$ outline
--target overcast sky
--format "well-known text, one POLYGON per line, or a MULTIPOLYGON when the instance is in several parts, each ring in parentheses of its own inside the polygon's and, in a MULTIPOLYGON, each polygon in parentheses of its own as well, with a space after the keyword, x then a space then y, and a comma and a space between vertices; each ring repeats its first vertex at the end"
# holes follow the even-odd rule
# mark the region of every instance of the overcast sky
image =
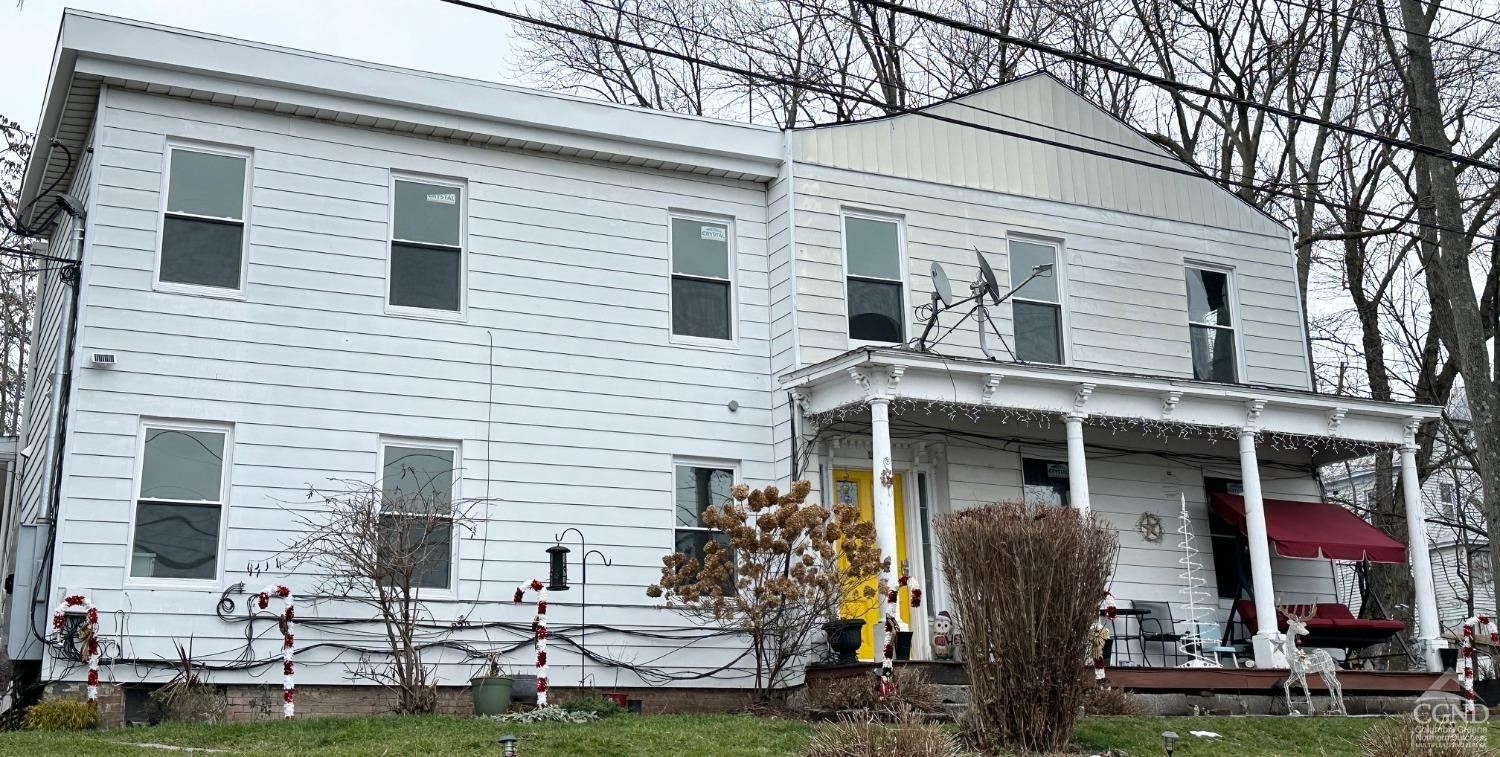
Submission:
MULTIPOLYGON (((34 130, 64 8, 74 8, 368 61, 487 80, 515 83, 512 26, 508 20, 430 0, 27 0, 18 8, 13 0, 0 0, 0 28, 6 31, 7 62, 5 82, 0 88, 0 112, 34 130)), ((516 0, 497 0, 498 7, 518 8, 516 0)))

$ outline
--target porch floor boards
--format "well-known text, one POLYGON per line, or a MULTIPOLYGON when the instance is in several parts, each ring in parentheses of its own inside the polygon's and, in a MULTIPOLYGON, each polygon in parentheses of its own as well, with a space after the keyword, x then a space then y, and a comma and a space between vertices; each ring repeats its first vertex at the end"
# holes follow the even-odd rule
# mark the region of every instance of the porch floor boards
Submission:
MULTIPOLYGON (((1108 667, 1105 681, 1110 685, 1139 693, 1202 692, 1279 693, 1288 671, 1277 669, 1220 668, 1108 667)), ((1460 693, 1456 678, 1434 673, 1339 670, 1338 679, 1346 695, 1405 695, 1416 696, 1429 691, 1460 693)), ((908 661, 895 664, 922 669, 932 683, 943 685, 968 685, 968 678, 961 662, 908 661)), ((809 667, 806 672, 808 683, 815 686, 819 681, 873 673, 878 666, 871 661, 849 665, 809 667)), ((1326 691, 1320 678, 1309 676, 1309 688, 1316 692, 1326 691)))

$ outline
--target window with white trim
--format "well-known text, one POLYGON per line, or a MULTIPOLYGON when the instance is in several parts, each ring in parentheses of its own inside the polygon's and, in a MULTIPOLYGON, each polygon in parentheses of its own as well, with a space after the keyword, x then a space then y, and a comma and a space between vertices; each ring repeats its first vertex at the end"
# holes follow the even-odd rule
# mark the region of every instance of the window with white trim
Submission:
POLYGON ((704 549, 709 541, 717 541, 727 547, 729 543, 728 535, 703 526, 701 519, 703 512, 710 506, 722 506, 731 501, 735 474, 733 469, 727 467, 678 463, 674 468, 675 551, 702 559, 704 549))
POLYGON ((244 258, 248 160, 247 154, 174 146, 168 148, 167 190, 163 213, 157 280, 161 284, 228 290, 241 290, 244 258))
POLYGON ((733 340, 733 231, 730 223, 675 215, 670 218, 671 290, 671 309, 672 333, 678 336, 720 340, 733 340))
POLYGON ((849 338, 854 341, 885 343, 900 343, 904 341, 904 282, 902 270, 902 231, 900 222, 893 219, 851 214, 843 216, 843 236, 846 264, 846 286, 849 338))
POLYGON ((1198 380, 1228 383, 1235 383, 1238 378, 1237 334, 1233 304, 1231 276, 1229 272, 1189 266, 1186 270, 1189 327, 1194 378, 1198 380))
POLYGON ((392 235, 390 246, 388 301, 392 307, 437 311, 460 312, 463 304, 464 268, 463 188, 457 184, 398 178, 393 181, 392 235))
POLYGON ((448 590, 452 584, 453 544, 452 512, 459 452, 457 445, 441 445, 426 443, 386 442, 382 444, 381 475, 381 523, 385 547, 394 551, 389 564, 396 566, 414 566, 411 575, 411 588, 448 590))
POLYGON ((217 578, 221 527, 228 486, 225 461, 230 441, 227 427, 148 424, 143 430, 137 495, 135 506, 129 574, 134 578, 213 580, 217 578))
POLYGON ((1011 238, 1008 243, 1012 309, 1016 359, 1025 362, 1060 364, 1064 363, 1063 336, 1063 316, 1057 270, 1059 250, 1055 244, 1011 238))

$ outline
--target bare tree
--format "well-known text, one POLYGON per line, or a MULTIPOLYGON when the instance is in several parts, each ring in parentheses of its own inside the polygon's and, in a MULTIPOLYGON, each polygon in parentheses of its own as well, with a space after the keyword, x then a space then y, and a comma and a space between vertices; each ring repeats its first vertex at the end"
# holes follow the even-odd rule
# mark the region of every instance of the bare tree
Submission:
POLYGON ((14 254, 31 240, 12 225, 17 217, 21 175, 32 149, 33 137, 13 121, 0 115, 0 435, 13 435, 19 432, 25 377, 24 364, 29 343, 29 325, 35 302, 35 266, 14 254))
POLYGON ((321 506, 310 512, 296 511, 292 517, 301 536, 284 547, 285 561, 293 566, 311 568, 319 578, 314 592, 369 606, 383 627, 387 662, 362 664, 352 672, 355 677, 372 681, 395 691, 400 713, 432 712, 436 703, 434 668, 423 660, 422 626, 433 618, 419 595, 423 587, 431 587, 436 576, 447 582, 452 543, 465 531, 473 535, 476 510, 489 502, 481 499, 452 500, 439 478, 451 476, 452 471, 432 472, 403 463, 399 478, 409 486, 379 486, 347 479, 332 480, 328 489, 309 488, 307 497, 321 506))

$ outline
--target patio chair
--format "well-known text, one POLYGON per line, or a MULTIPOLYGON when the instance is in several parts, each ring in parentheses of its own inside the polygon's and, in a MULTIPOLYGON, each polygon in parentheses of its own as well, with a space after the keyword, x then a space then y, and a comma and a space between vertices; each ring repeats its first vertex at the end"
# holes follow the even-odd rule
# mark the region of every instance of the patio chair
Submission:
POLYGON ((1160 650, 1162 667, 1173 667, 1180 656, 1178 645, 1182 638, 1182 634, 1176 632, 1176 623, 1173 618, 1170 604, 1163 602, 1152 602, 1135 600, 1133 605, 1136 609, 1146 611, 1139 621, 1142 646, 1142 657, 1147 667, 1151 666, 1147 644, 1157 644, 1160 650), (1169 649, 1172 661, 1169 663, 1169 649))
MULTIPOLYGON (((1198 624, 1199 653, 1206 655, 1228 655, 1232 667, 1239 668, 1239 656, 1245 651, 1242 647, 1232 644, 1225 643, 1221 640, 1222 628, 1220 623, 1205 622, 1198 624)), ((1192 621, 1180 621, 1185 624, 1192 621)))

